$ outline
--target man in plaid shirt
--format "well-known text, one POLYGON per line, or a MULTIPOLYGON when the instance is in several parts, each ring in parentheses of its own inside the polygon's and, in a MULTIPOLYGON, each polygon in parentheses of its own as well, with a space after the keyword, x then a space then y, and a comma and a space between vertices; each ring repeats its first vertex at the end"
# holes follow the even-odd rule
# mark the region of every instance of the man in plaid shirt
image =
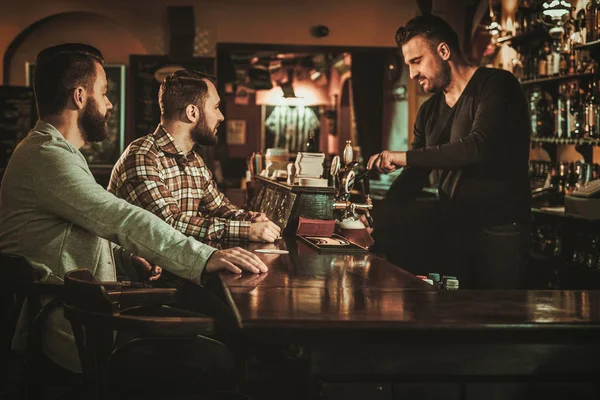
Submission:
POLYGON ((160 86, 159 99, 161 110, 161 122, 154 133, 131 143, 117 162, 112 172, 108 190, 118 196, 155 214, 183 233, 201 240, 238 239, 256 241, 273 242, 280 236, 280 228, 262 213, 240 210, 235 206, 219 191, 210 171, 196 150, 199 145, 213 146, 217 144, 217 128, 224 118, 219 108, 220 100, 212 76, 196 71, 181 70, 169 75, 160 86))

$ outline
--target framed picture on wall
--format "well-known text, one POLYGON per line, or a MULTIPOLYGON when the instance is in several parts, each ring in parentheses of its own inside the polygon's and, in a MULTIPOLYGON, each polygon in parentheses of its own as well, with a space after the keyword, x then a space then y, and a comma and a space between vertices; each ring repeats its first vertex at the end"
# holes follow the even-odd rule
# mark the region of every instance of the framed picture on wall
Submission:
MULTIPOLYGON (((111 168, 118 159, 124 149, 126 93, 126 68, 124 64, 106 64, 104 67, 106 73, 108 84, 107 96, 113 106, 111 112, 111 116, 108 121, 108 136, 104 141, 97 143, 90 143, 83 146, 80 150, 86 159, 90 167, 103 168, 111 168)), ((26 63, 27 75, 26 81, 27 85, 32 86, 33 84, 34 63, 26 63)))
POLYGON ((303 106, 299 105, 295 106, 283 105, 263 105, 262 114, 262 147, 263 151, 269 148, 284 148, 288 149, 289 153, 296 153, 305 150, 306 143, 312 133, 316 143, 319 143, 320 127, 320 119, 319 106, 303 106))

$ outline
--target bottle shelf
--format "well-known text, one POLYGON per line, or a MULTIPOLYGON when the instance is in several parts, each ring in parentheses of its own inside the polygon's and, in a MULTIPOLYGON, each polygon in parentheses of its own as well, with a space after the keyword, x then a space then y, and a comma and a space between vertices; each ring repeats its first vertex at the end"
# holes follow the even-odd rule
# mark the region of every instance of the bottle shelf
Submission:
POLYGON ((506 36, 498 38, 497 41, 499 43, 505 43, 510 42, 514 46, 518 46, 526 44, 536 39, 543 39, 549 37, 548 33, 544 28, 539 28, 522 34, 520 34, 513 36, 506 36))
POLYGON ((600 40, 595 40, 597 41, 594 41, 581 45, 574 46, 574 49, 577 50, 596 50, 600 49, 600 40))
POLYGON ((584 79, 588 79, 593 77, 595 73, 585 73, 581 74, 567 75, 562 75, 545 78, 530 80, 521 81, 521 85, 527 87, 525 86, 530 86, 538 84, 552 83, 566 81, 571 80, 584 79))
POLYGON ((584 145, 596 146, 600 146, 600 138, 595 139, 583 138, 549 138, 531 137, 531 142, 543 143, 566 144, 572 144, 581 146, 584 145))

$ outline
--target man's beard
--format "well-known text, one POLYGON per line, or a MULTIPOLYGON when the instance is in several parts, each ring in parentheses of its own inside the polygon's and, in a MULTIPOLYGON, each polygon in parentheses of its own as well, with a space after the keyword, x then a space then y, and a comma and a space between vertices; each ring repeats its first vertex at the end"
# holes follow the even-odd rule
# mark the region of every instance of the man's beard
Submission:
POLYGON ((196 124, 190 133, 192 139, 197 145, 210 146, 215 146, 218 142, 218 136, 214 133, 214 129, 210 129, 207 123, 206 118, 201 118, 196 124))
POLYGON ((107 122, 110 116, 110 111, 107 111, 104 116, 99 112, 97 103, 94 99, 90 97, 78 118, 78 126, 86 143, 95 142, 100 142, 108 137, 108 127, 107 122))
POLYGON ((437 93, 443 91, 450 84, 451 78, 451 70, 449 62, 445 60, 441 60, 440 71, 432 82, 431 91, 433 93, 437 93))

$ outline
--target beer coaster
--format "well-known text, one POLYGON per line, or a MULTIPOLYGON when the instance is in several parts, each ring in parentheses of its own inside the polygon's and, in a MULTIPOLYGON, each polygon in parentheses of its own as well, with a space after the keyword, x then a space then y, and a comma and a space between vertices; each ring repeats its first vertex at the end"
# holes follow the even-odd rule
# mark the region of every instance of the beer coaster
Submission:
POLYGON ((254 251, 259 253, 272 254, 287 254, 290 252, 286 250, 276 249, 255 249, 254 251))

